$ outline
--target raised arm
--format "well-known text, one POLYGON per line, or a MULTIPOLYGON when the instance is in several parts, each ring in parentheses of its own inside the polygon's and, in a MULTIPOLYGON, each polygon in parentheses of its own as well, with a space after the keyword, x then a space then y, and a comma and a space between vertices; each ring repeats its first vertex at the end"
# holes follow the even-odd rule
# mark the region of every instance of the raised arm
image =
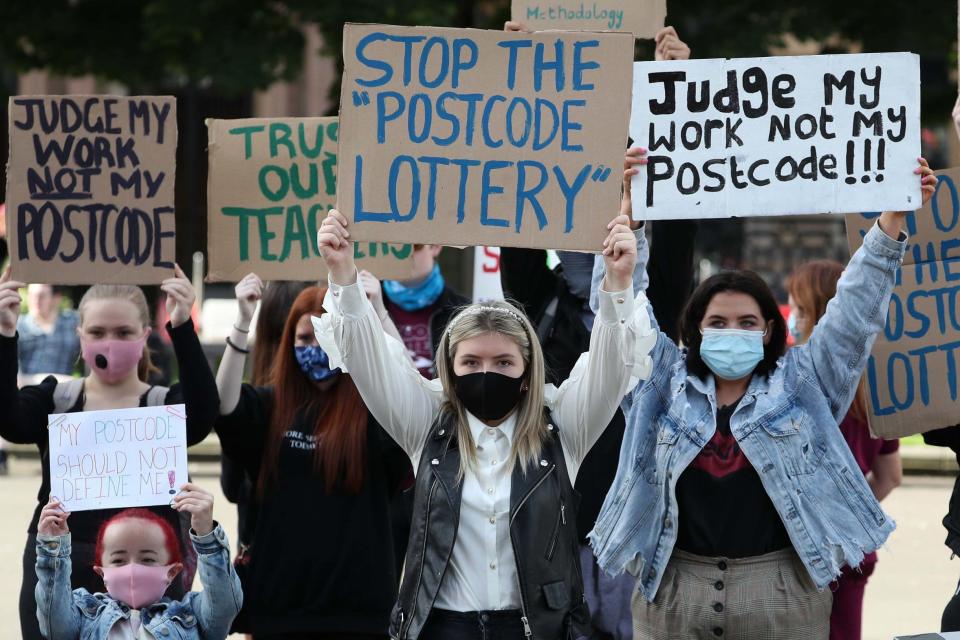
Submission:
POLYGON ((21 299, 18 290, 23 287, 23 283, 11 281, 9 267, 0 277, 0 401, 4 414, 0 424, 0 437, 17 444, 38 444, 47 438, 46 428, 48 415, 54 411, 52 396, 57 382, 52 378, 48 378, 38 386, 29 386, 19 390, 17 381, 18 367, 18 349, 17 328, 21 299))
POLYGON ((258 301, 262 298, 263 282, 255 273, 249 273, 234 287, 238 306, 237 316, 230 333, 226 348, 217 371, 216 382, 219 393, 219 415, 228 415, 232 413, 239 402, 246 357, 248 353, 248 339, 251 321, 258 301))
MULTIPOLYGON (((884 212, 874 227, 866 235, 862 245, 852 257, 837 285, 836 294, 805 344, 790 350, 802 369, 812 369, 814 381, 828 399, 832 412, 839 422, 850 405, 877 335, 884 327, 896 273, 901 264, 906 247, 905 212, 884 212)), ((920 165, 915 172, 920 176, 925 204, 935 190, 936 178, 924 159, 920 159, 920 165)))
POLYGON ((38 580, 35 590, 36 613, 41 633, 44 637, 68 640, 79 638, 81 623, 81 612, 74 604, 71 586, 71 537, 67 523, 69 515, 60 508, 59 502, 52 498, 41 512, 38 527, 35 568, 38 580))
POLYGON ((376 312, 364 293, 353 259, 353 248, 346 217, 332 209, 318 233, 318 245, 329 269, 329 289, 325 306, 327 313, 315 322, 317 337, 326 350, 325 344, 332 336, 336 353, 330 353, 332 367, 336 358, 342 358, 342 364, 355 383, 366 405, 382 427, 395 439, 411 458, 417 458, 442 401, 439 383, 428 383, 413 366, 401 342, 389 338, 385 333, 376 312))
POLYGON ((552 396, 548 392, 548 400, 563 441, 570 477, 574 482, 579 464, 611 420, 633 377, 640 378, 649 373, 648 353, 657 340, 647 317, 644 296, 640 294, 640 306, 636 308, 631 291, 631 282, 637 257, 637 244, 627 216, 621 215, 610 224, 610 234, 604 244, 603 256, 607 270, 599 292, 599 311, 591 333, 590 350, 580 358, 569 377, 552 396))

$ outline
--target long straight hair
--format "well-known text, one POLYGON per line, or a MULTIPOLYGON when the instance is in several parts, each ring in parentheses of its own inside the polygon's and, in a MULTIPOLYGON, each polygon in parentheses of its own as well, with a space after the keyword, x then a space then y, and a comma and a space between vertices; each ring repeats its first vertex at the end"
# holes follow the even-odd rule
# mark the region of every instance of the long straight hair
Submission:
POLYGON ((320 315, 324 313, 322 303, 327 288, 313 286, 302 291, 295 300, 288 314, 270 378, 274 388, 274 401, 263 464, 257 482, 258 495, 263 496, 266 488, 277 475, 280 448, 285 434, 298 419, 312 419, 312 434, 315 438, 314 471, 322 472, 328 493, 339 490, 349 494, 357 494, 362 488, 365 471, 368 412, 354 383, 348 375, 341 373, 327 391, 321 393, 302 371, 295 357, 294 346, 297 323, 304 314, 320 315))
MULTIPOLYGON (((809 339, 814 327, 825 314, 828 303, 836 294, 837 285, 844 269, 841 263, 831 260, 818 260, 805 263, 797 267, 790 276, 787 282, 788 291, 798 306, 803 310, 805 317, 809 318, 806 331, 801 337, 800 342, 805 342, 809 339)), ((850 408, 850 412, 854 418, 862 422, 867 422, 864 379, 861 377, 856 394, 850 408)))
POLYGON ((251 364, 251 385, 262 386, 269 384, 272 370, 290 308, 299 293, 309 286, 307 283, 283 281, 271 281, 266 284, 260 304, 255 331, 255 339, 251 364))
POLYGON ((457 424, 458 446, 461 459, 460 478, 464 472, 464 465, 475 468, 477 463, 474 440, 468 424, 466 408, 456 394, 453 361, 459 344, 466 340, 491 333, 500 334, 516 343, 519 348, 525 367, 524 377, 528 388, 522 395, 517 408, 517 422, 509 462, 511 466, 519 461, 524 471, 537 460, 548 433, 544 409, 545 366, 541 347, 530 321, 518 307, 506 302, 493 301, 468 306, 452 319, 441 339, 436 358, 437 369, 446 397, 442 410, 456 416, 457 424))
MULTIPOLYGON (((81 329, 84 323, 86 305, 90 302, 101 300, 123 300, 131 303, 136 307, 139 319, 144 329, 151 327, 151 317, 145 294, 140 287, 132 285, 106 284, 94 284, 82 296, 78 305, 78 311, 81 329)), ((138 378, 143 382, 148 382, 150 374, 160 371, 153 365, 149 348, 145 344, 142 357, 138 365, 138 378)))

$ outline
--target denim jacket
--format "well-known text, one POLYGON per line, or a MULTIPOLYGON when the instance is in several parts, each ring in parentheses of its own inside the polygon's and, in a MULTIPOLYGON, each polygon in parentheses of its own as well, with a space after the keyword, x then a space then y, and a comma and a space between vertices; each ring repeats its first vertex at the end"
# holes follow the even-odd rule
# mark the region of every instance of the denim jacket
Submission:
MULTIPOLYGON (((223 639, 228 635, 231 624, 242 604, 242 593, 239 579, 230 560, 229 542, 222 528, 218 523, 213 531, 203 536, 196 536, 191 530, 191 537, 198 554, 200 579, 205 589, 201 592, 190 592, 180 602, 167 598, 141 609, 141 621, 144 628, 156 639, 223 639)), ((130 608, 103 593, 92 594, 84 589, 71 590, 71 537, 69 533, 62 536, 37 535, 37 557, 36 570, 39 580, 36 589, 37 613, 41 633, 50 640, 106 640, 112 628, 120 619, 130 619, 130 608)))
MULTIPOLYGON (((851 404, 877 332, 883 329, 895 278, 907 245, 904 236, 896 242, 874 225, 842 275, 835 296, 806 344, 791 348, 768 376, 755 376, 730 420, 731 432, 759 476, 785 526, 793 546, 818 588, 823 589, 837 577, 843 565, 859 566, 865 554, 881 547, 896 525, 879 506, 837 426, 851 404)), ((713 375, 704 380, 687 372, 684 352, 661 332, 652 353, 653 373, 628 396, 627 426, 616 476, 590 538, 601 568, 614 575, 626 570, 637 577, 639 591, 652 602, 677 539, 678 508, 675 491, 678 479, 715 433, 717 403, 713 375)), ((602 261, 597 262, 594 285, 602 278, 602 261)), ((640 260, 648 253, 640 233, 640 260)))

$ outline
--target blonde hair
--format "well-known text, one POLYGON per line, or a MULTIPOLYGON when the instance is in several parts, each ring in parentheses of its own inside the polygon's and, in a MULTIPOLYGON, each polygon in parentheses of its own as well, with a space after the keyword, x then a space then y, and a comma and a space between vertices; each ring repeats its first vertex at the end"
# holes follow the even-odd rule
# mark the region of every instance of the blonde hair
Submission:
POLYGON ((474 441, 467 420, 465 407, 455 393, 455 375, 453 371, 453 359, 460 342, 491 333, 499 334, 517 343, 525 366, 524 376, 527 388, 518 405, 516 425, 509 462, 510 467, 519 461, 525 472, 528 465, 536 463, 548 433, 544 409, 545 366, 541 346, 532 325, 522 311, 508 302, 486 302, 468 306, 452 319, 445 331, 438 347, 436 360, 438 376, 446 393, 446 400, 441 410, 452 413, 457 419, 458 444, 461 460, 460 478, 464 471, 464 465, 474 468, 477 462, 474 441))
MULTIPOLYGON (((137 310, 139 318, 144 328, 151 326, 151 316, 145 295, 140 287, 132 285, 106 284, 95 284, 88 289, 81 298, 78 307, 80 326, 84 324, 85 307, 89 302, 101 300, 123 300, 132 303, 137 310)), ((147 382, 150 374, 159 371, 152 363, 149 349, 145 343, 143 354, 138 366, 138 376, 141 381, 147 382)))

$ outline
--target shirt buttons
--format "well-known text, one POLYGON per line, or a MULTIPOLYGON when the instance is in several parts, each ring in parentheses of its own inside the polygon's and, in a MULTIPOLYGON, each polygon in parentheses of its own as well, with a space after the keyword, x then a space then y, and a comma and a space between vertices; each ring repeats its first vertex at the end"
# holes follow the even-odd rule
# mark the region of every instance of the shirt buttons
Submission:
POLYGON ((491 570, 495 570, 496 568, 496 564, 495 562, 491 562, 489 566, 491 570))
POLYGON ((496 523, 496 519, 495 516, 491 516, 489 519, 490 524, 494 524, 496 523))
POLYGON ((618 304, 622 304, 625 302, 625 298, 623 297, 619 297, 615 300, 618 304))
POLYGON ((497 464, 497 460, 492 460, 491 463, 491 465, 495 465, 497 464))
POLYGON ((494 488, 491 487, 487 489, 487 493, 489 494, 493 494, 494 492, 494 488))
POLYGON ((541 459, 540 464, 542 467, 546 467, 548 464, 546 460, 542 460, 541 459))
POLYGON ((713 631, 714 635, 718 637, 722 636, 724 632, 722 628, 718 627, 717 627, 713 629, 713 631))
POLYGON ((719 580, 715 582, 714 586, 717 591, 721 591, 724 589, 724 585, 723 581, 719 580))
POLYGON ((724 607, 722 603, 716 602, 713 606, 714 611, 718 613, 722 612, 724 609, 724 607))
POLYGON ((495 435, 496 433, 495 429, 491 428, 488 428, 487 433, 490 435, 495 435))
POLYGON ((726 571, 728 566, 726 562, 722 560, 718 562, 718 569, 722 571, 726 571))

